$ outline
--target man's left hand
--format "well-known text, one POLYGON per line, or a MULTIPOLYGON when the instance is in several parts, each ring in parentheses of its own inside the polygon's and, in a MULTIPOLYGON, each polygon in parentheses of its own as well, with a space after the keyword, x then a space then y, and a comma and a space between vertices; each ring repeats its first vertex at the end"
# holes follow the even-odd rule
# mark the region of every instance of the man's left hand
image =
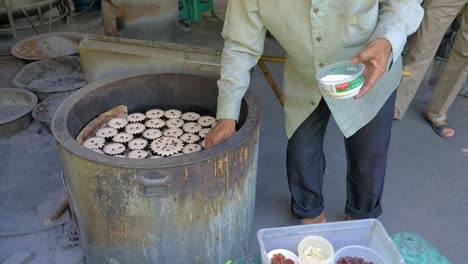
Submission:
POLYGON ((356 64, 358 63, 362 63, 366 65, 366 68, 364 72, 364 82, 362 87, 360 91, 354 98, 355 99, 361 98, 365 95, 372 89, 379 79, 381 77, 386 73, 387 63, 391 53, 392 49, 391 43, 386 39, 380 38, 373 41, 367 45, 365 50, 352 59, 352 62, 356 64))

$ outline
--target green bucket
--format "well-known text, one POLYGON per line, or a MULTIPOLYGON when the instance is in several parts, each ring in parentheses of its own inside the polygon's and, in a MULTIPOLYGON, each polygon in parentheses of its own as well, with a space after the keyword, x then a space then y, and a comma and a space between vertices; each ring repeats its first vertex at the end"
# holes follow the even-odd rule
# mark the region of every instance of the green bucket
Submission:
MULTIPOLYGON (((89 8, 93 1, 94 0, 73 0, 75 7, 75 9, 77 12, 81 12, 89 8)), ((91 11, 95 11, 101 9, 100 0, 96 0, 92 7, 88 10, 91 11)))

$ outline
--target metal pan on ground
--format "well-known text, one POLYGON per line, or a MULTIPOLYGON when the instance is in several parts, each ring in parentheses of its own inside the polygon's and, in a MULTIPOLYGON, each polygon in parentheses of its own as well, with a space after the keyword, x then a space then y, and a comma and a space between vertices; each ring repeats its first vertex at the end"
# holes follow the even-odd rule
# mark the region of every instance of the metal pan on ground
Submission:
POLYGON ((2 88, 0 91, 0 138, 8 137, 26 128, 30 124, 31 120, 31 112, 37 103, 37 97, 32 93, 28 91, 22 89, 12 88, 2 88))
POLYGON ((35 120, 39 122, 50 131, 50 126, 54 115, 57 109, 66 98, 74 92, 63 92, 65 93, 60 93, 50 96, 43 101, 38 104, 37 105, 32 112, 32 116, 35 120))
POLYGON ((64 57, 50 58, 32 63, 27 65, 17 73, 13 80, 13 83, 16 87, 23 88, 35 93, 41 101, 54 94, 72 91, 80 88, 86 85, 79 57, 69 56, 64 57))
POLYGON ((72 32, 53 32, 55 33, 42 34, 24 39, 13 46, 11 50, 12 55, 21 59, 33 61, 56 57, 66 56, 78 54, 78 45, 84 37, 84 34, 72 32))

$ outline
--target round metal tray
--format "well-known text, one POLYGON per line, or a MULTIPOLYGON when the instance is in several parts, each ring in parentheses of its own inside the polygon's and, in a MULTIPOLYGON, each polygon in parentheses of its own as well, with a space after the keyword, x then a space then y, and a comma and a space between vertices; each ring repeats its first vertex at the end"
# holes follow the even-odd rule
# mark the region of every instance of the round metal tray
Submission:
POLYGON ((28 91, 22 89, 12 88, 2 88, 0 91, 0 137, 8 137, 12 135, 17 132, 21 131, 29 125, 31 121, 31 112, 37 104, 37 97, 32 93, 28 91))
POLYGON ((61 93, 50 96, 35 107, 32 113, 32 117, 37 121, 41 122, 45 127, 50 128, 50 125, 52 121, 52 119, 57 109, 60 105, 67 97, 73 93, 74 92, 63 92, 65 93, 61 93))
POLYGON ((48 58, 56 57, 73 55, 78 53, 78 46, 81 41, 84 37, 84 34, 72 32, 55 32, 53 33, 43 34, 35 36, 30 37, 16 43, 11 49, 12 55, 18 58, 26 60, 40 60, 48 58), (72 49, 63 49, 62 44, 65 44, 62 42, 67 40, 72 42, 76 44, 76 48, 72 49), (46 46, 41 45, 44 41, 48 42, 46 46), (56 53, 52 55, 47 53, 51 51, 56 53))
POLYGON ((40 100, 43 100, 54 93, 70 91, 80 88, 86 85, 79 57, 69 56, 65 57, 51 58, 28 64, 16 74, 13 80, 13 83, 16 87, 23 88, 36 93, 40 100))

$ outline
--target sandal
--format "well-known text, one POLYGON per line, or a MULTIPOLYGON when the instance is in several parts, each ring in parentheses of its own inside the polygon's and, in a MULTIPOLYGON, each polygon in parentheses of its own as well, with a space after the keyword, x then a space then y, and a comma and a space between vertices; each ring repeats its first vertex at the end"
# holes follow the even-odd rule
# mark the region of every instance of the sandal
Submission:
POLYGON ((433 122, 430 120, 426 113, 424 113, 423 116, 426 121, 430 124, 435 132, 441 137, 445 139, 453 138, 455 136, 446 136, 442 133, 444 129, 452 129, 453 131, 453 128, 447 124, 445 124, 438 126, 433 122))

